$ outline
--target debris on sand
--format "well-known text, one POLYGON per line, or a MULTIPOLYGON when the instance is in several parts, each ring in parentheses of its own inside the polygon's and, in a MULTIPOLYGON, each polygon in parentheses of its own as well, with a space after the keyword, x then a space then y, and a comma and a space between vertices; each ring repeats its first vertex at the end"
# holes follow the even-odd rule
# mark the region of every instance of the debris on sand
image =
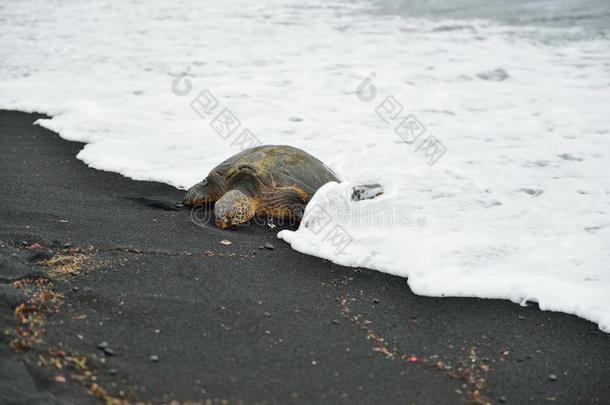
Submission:
POLYGON ((444 373, 447 377, 463 381, 464 390, 456 390, 467 402, 477 405, 491 405, 490 401, 482 394, 486 384, 487 374, 490 370, 489 364, 480 359, 474 346, 467 351, 468 358, 453 366, 446 362, 441 360, 435 355, 427 357, 414 354, 401 354, 399 348, 389 346, 387 341, 374 330, 371 321, 367 319, 361 314, 354 313, 350 307, 349 302, 353 300, 348 297, 340 297, 339 304, 342 317, 359 328, 366 334, 366 338, 373 343, 373 351, 381 354, 390 360, 400 359, 412 364, 430 368, 444 373))
POLYGON ((44 319, 47 314, 57 312, 64 299, 63 295, 54 291, 52 283, 47 278, 25 278, 12 283, 13 288, 21 290, 30 295, 28 301, 17 306, 14 311, 15 316, 18 320, 21 326, 15 329, 14 333, 15 337, 10 341, 9 346, 16 351, 26 351, 39 341, 43 332, 44 319))
POLYGON ((51 277, 59 277, 67 275, 74 275, 78 274, 83 266, 96 251, 93 247, 88 247, 86 248, 68 248, 46 260, 39 262, 40 265, 50 268, 48 275, 51 277))

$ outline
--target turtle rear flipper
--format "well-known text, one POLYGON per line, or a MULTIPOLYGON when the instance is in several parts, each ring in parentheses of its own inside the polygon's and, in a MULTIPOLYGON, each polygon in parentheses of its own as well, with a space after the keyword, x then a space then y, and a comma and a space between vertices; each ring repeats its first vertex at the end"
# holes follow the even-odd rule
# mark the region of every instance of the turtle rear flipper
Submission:
POLYGON ((357 201, 369 199, 372 199, 382 194, 383 194, 383 188, 380 184, 374 183, 376 184, 358 184, 353 186, 352 193, 351 197, 352 201, 357 201))

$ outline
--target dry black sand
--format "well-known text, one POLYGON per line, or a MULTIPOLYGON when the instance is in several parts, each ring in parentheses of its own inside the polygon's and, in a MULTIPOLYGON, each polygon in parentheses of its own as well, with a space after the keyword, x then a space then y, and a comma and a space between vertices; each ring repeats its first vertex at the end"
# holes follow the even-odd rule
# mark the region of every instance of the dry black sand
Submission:
POLYGON ((610 403, 610 336, 599 331, 596 325, 570 315, 540 311, 536 306, 522 307, 505 301, 456 298, 429 298, 412 295, 405 279, 367 270, 346 268, 295 252, 275 237, 277 230, 253 226, 230 232, 193 225, 188 210, 170 210, 183 193, 164 184, 133 181, 119 175, 90 169, 74 157, 84 145, 62 140, 52 132, 31 124, 42 115, 2 111, 0 119, 0 404, 99 403, 121 398, 157 403, 188 400, 211 403, 452 404, 466 401, 519 404, 610 403), (107 341, 107 355, 96 346, 107 341), (258 249, 268 241, 275 249, 258 249), (233 242, 227 246, 220 243, 223 238, 233 242))

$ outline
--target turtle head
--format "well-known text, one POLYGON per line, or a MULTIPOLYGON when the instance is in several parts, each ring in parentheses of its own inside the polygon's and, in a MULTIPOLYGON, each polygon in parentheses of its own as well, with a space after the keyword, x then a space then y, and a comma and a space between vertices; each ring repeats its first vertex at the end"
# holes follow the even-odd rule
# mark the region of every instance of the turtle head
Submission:
POLYGON ((244 223, 248 221, 255 215, 256 207, 256 202, 251 193, 244 189, 232 189, 223 195, 216 203, 214 207, 215 225, 221 229, 225 229, 233 225, 236 225, 244 223))
POLYGON ((182 202, 185 205, 190 206, 210 204, 218 200, 222 194, 224 185, 222 178, 217 174, 214 173, 209 175, 204 179, 190 188, 187 192, 182 202))

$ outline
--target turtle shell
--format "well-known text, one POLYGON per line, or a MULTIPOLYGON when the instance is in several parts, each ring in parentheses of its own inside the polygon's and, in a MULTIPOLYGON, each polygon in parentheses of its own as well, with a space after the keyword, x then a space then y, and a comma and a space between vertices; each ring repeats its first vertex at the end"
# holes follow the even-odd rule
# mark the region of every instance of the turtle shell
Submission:
POLYGON ((216 173, 230 182, 237 174, 248 173, 255 177, 263 187, 266 193, 283 188, 295 188, 299 190, 299 194, 305 195, 307 200, 323 185, 332 181, 339 181, 338 177, 331 169, 318 159, 303 150, 288 145, 264 145, 245 150, 229 158, 214 168, 210 173, 216 173))

